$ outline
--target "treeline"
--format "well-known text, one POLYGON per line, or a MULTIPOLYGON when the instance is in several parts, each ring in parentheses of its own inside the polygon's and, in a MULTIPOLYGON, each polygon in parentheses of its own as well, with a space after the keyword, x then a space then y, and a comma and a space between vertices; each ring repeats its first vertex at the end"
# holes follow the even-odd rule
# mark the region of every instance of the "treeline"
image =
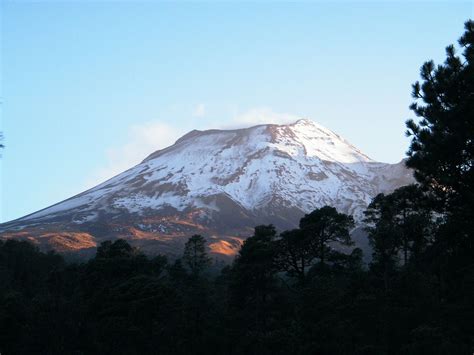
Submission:
POLYGON ((401 188, 389 195, 377 195, 366 211, 367 230, 373 250, 373 258, 368 268, 363 263, 361 250, 357 248, 350 253, 337 252, 337 245, 351 245, 349 233, 354 224, 352 218, 329 207, 318 209, 302 218, 298 229, 277 233, 272 225, 256 227, 254 235, 245 241, 234 262, 217 273, 212 272, 212 262, 207 253, 204 237, 197 235, 188 239, 181 258, 170 262, 165 256, 147 257, 124 240, 108 241, 101 244, 94 258, 83 264, 66 264, 60 255, 40 253, 31 243, 9 240, 0 244, 0 353, 5 354, 398 354, 472 354, 474 342, 474 271, 472 259, 463 259, 460 254, 454 255, 444 240, 453 236, 444 217, 433 211, 434 197, 413 185, 401 188))
POLYGON ((350 245, 349 231, 354 225, 352 218, 326 206, 302 217, 299 228, 278 234, 271 225, 256 227, 254 235, 246 240, 233 263, 216 274, 210 272, 211 262, 206 252, 205 239, 197 234, 188 240, 181 258, 171 261, 160 255, 150 259, 123 240, 102 243, 93 259, 83 264, 66 264, 59 255, 42 253, 29 243, 10 240, 0 243, 0 354, 473 354, 474 348, 474 22, 467 21, 464 34, 459 41, 463 56, 456 55, 454 47, 448 46, 445 64, 436 66, 429 61, 421 69, 422 82, 413 84, 414 104, 410 107, 420 119, 407 121, 407 134, 412 137, 407 163, 415 172, 418 184, 401 188, 390 194, 376 196, 365 213, 365 227, 373 250, 372 261, 365 267, 360 249, 354 249, 350 254, 338 252, 338 246, 350 245))

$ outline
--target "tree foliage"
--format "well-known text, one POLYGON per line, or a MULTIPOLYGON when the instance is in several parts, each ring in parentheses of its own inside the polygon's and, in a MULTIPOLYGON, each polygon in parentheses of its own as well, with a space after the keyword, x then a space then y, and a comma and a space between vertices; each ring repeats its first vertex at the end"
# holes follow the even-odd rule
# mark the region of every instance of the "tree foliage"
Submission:
POLYGON ((205 243, 205 239, 200 235, 194 235, 186 242, 184 250, 183 259, 185 264, 189 269, 194 276, 198 276, 211 264, 211 260, 207 254, 206 249, 205 243))
POLYGON ((407 165, 415 170, 415 176, 422 185, 444 196, 449 204, 467 203, 472 204, 474 200, 474 57, 474 21, 466 21, 465 26, 465 34, 458 40, 463 51, 461 56, 457 55, 455 48, 452 44, 445 49, 447 57, 444 64, 436 66, 433 61, 428 61, 421 67, 420 74, 422 80, 413 85, 413 96, 415 101, 410 108, 419 119, 407 121, 407 133, 412 139, 409 151, 407 165))
POLYGON ((348 246, 352 244, 349 233, 354 224, 353 217, 338 212, 334 207, 324 206, 323 208, 317 209, 303 217, 300 222, 300 227, 305 237, 309 240, 308 246, 319 259, 321 264, 324 264, 330 250, 330 243, 337 243, 348 246))

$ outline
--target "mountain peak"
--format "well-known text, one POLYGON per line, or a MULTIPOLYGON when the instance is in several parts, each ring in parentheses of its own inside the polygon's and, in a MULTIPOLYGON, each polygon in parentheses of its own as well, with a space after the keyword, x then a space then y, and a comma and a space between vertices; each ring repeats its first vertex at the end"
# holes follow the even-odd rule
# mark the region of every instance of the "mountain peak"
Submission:
POLYGON ((360 220, 363 210, 376 194, 412 182, 412 177, 403 166, 399 168, 375 162, 337 134, 309 119, 301 119, 291 124, 283 125, 269 124, 240 129, 191 131, 176 141, 174 145, 153 153, 138 165, 91 189, 62 202, 2 226, 4 232, 10 230, 10 235, 38 235, 38 242, 51 239, 48 243, 54 243, 57 232, 89 233, 97 241, 120 237, 134 241, 137 246, 153 245, 160 251, 181 249, 175 243, 192 234, 206 234, 231 243, 237 243, 235 238, 249 235, 255 225, 272 223, 280 228, 294 228, 303 214, 325 205, 332 205, 342 212, 351 214, 360 220))
MULTIPOLYGON (((286 124, 260 124, 248 127, 227 129, 222 129, 192 130, 177 139, 174 145, 154 152, 145 158, 143 162, 147 162, 160 156, 166 152, 176 149, 184 145, 193 144, 201 144, 205 139, 210 147, 223 140, 229 140, 229 144, 235 145, 240 144, 245 144, 250 141, 256 143, 259 139, 262 142, 269 142, 275 139, 280 142, 284 139, 288 141, 305 139, 304 137, 312 139, 316 139, 324 137, 331 137, 335 141, 339 140, 342 141, 341 137, 330 130, 315 122, 306 118, 302 118, 292 123, 286 124), (273 132, 273 136, 269 141, 268 134, 269 130, 273 132)), ((297 144, 304 144, 301 141, 297 144)), ((344 141, 344 144, 348 143, 344 141)))
POLYGON ((320 126, 317 123, 310 119, 306 118, 303 118, 299 119, 290 125, 316 125, 320 126))

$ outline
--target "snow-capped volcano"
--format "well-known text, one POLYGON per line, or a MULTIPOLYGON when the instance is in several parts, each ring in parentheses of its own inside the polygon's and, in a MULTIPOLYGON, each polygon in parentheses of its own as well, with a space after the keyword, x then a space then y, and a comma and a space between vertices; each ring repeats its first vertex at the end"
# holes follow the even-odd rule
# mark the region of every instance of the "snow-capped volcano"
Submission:
POLYGON ((1 226, 3 237, 21 236, 63 250, 81 249, 86 234, 86 248, 93 247, 98 241, 121 237, 141 246, 162 252, 175 252, 176 242, 180 245, 186 237, 193 233, 204 234, 211 238, 211 250, 217 253, 231 253, 257 224, 272 223, 281 228, 294 228, 302 215, 318 207, 330 204, 343 212, 353 214, 357 221, 366 206, 377 193, 389 191, 413 181, 412 173, 401 163, 393 165, 375 162, 337 134, 309 120, 300 120, 290 125, 260 125, 244 129, 191 131, 171 146, 153 153, 138 165, 83 193, 45 209, 1 226))

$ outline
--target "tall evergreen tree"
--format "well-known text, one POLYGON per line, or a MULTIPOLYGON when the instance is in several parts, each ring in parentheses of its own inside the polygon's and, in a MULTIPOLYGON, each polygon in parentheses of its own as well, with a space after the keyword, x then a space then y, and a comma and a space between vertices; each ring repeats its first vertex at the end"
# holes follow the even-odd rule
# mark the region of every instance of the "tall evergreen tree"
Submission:
POLYGON ((393 218, 392 224, 397 227, 400 233, 400 243, 403 256, 403 264, 407 265, 409 257, 417 259, 425 248, 431 242, 433 222, 433 218, 430 205, 431 200, 427 194, 423 192, 419 186, 414 184, 399 188, 386 197, 392 206, 393 218))
POLYGON ((319 259, 322 266, 325 264, 328 254, 331 250, 330 243, 337 243, 348 246, 352 244, 349 233, 354 224, 353 217, 339 212, 333 207, 326 206, 315 210, 309 214, 305 215, 300 221, 300 227, 309 242, 308 246, 319 259))
POLYGON ((395 206, 390 196, 386 196, 383 194, 378 194, 372 201, 365 212, 365 217, 364 221, 367 225, 366 229, 373 251, 372 270, 381 270, 383 275, 384 287, 387 292, 390 285, 390 278, 397 266, 398 262, 398 253, 402 245, 400 228, 394 222, 396 213, 395 206))
POLYGON ((388 275, 397 268, 400 254, 403 258, 403 265, 408 265, 409 259, 419 260, 421 254, 432 241, 432 233, 433 219, 428 196, 416 185, 409 185, 397 189, 392 193, 387 195, 381 194, 377 195, 372 201, 365 212, 366 229, 369 235, 369 240, 373 248, 373 260, 372 265, 383 269, 385 287, 388 288, 388 275))
POLYGON ((306 280, 306 274, 308 271, 314 260, 317 256, 309 245, 310 239, 305 237, 304 232, 300 229, 293 229, 295 230, 286 231, 280 234, 280 238, 276 243, 276 262, 280 270, 286 271, 287 275, 291 277, 296 277, 301 285, 304 285, 306 280))
POLYGON ((415 170, 415 175, 418 181, 425 187, 437 193, 445 199, 447 209, 470 219, 474 210, 474 26, 474 21, 470 20, 465 23, 465 33, 458 41, 463 50, 462 55, 456 55, 455 47, 451 45, 446 48, 447 57, 444 64, 436 66, 433 61, 426 62, 421 68, 420 73, 422 81, 414 83, 412 95, 416 101, 409 107, 420 120, 411 119, 406 122, 407 128, 407 133, 412 139, 408 154, 407 165, 415 170))
POLYGON ((251 329, 258 332, 265 332, 267 328, 268 324, 269 303, 271 302, 271 295, 275 288, 275 276, 278 270, 275 261, 275 256, 276 252, 275 245, 276 231, 274 225, 262 225, 255 227, 254 235, 246 240, 242 246, 235 260, 231 271, 232 279, 230 287, 231 289, 231 304, 239 310, 239 316, 251 315, 252 323, 247 325, 251 329))
POLYGON ((185 245, 183 256, 183 260, 185 264, 189 269, 193 276, 199 276, 206 268, 210 266, 211 260, 207 253, 205 243, 206 245, 205 239, 200 235, 194 235, 189 238, 185 245))
MULTIPOLYGON (((455 288, 451 283, 465 275, 474 275, 474 197, 474 21, 470 20, 465 23, 465 32, 458 41, 462 49, 461 55, 457 55, 453 44, 446 48, 446 59, 443 65, 434 66, 433 61, 426 62, 420 69, 421 81, 413 84, 413 96, 415 101, 410 108, 420 119, 407 121, 407 133, 412 139, 408 154, 407 166, 415 169, 415 176, 423 187, 435 193, 443 203, 439 211, 444 216, 431 251, 432 264, 437 270, 436 274, 439 280, 440 298, 445 299, 450 290, 455 288)), ((465 290, 459 290, 458 295, 463 294, 465 290)))

